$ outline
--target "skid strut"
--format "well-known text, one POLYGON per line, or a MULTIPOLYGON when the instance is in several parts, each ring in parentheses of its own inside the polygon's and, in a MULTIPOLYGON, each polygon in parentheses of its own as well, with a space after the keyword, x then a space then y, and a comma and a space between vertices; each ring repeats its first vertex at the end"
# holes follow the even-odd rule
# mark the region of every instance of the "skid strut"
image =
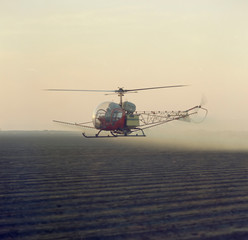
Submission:
POLYGON ((113 132, 115 131, 110 131, 111 135, 101 135, 99 134, 103 131, 102 130, 98 131, 98 133, 94 135, 89 136, 84 133, 81 134, 86 138, 108 138, 125 137, 146 137, 145 133, 144 133, 143 129, 137 128, 135 128, 134 131, 129 132, 129 135, 125 130, 123 133, 113 132), (139 131, 143 132, 141 133, 143 134, 139 134, 137 133, 132 135, 132 133, 138 132, 139 131))

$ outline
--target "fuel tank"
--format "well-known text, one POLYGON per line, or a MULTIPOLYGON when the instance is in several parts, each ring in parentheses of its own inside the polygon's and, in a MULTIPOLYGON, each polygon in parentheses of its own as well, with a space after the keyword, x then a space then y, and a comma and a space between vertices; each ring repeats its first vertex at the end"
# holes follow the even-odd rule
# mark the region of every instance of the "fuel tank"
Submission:
POLYGON ((135 112, 136 108, 136 105, 130 102, 126 101, 124 103, 123 101, 122 107, 126 112, 131 113, 135 112))

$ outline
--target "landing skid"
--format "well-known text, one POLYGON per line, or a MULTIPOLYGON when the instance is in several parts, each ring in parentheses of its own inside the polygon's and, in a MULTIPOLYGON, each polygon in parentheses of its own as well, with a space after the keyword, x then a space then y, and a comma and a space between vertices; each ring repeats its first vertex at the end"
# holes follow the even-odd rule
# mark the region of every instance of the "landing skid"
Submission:
POLYGON ((111 135, 100 135, 100 134, 102 130, 100 130, 97 134, 89 136, 84 133, 81 134, 86 138, 109 138, 126 137, 146 137, 145 133, 144 133, 143 129, 140 129, 136 128, 135 132, 140 131, 142 132, 142 134, 138 134, 138 133, 131 135, 133 132, 133 131, 128 134, 126 133, 116 133, 112 131, 110 131, 111 135))

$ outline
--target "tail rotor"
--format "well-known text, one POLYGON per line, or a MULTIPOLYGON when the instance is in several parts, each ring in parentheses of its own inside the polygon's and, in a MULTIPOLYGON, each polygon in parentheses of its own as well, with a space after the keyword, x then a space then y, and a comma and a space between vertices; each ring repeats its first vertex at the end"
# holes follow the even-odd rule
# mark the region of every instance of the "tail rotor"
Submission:
POLYGON ((205 106, 207 103, 207 99, 205 95, 203 93, 199 107, 201 107, 201 108, 205 106))

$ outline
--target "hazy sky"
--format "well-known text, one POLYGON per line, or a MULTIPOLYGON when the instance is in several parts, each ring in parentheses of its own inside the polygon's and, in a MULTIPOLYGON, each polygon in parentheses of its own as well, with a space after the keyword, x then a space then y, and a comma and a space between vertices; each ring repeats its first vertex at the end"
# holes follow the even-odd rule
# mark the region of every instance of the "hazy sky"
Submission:
POLYGON ((89 1, 75 0, 44 0, 40 1, 28 0, 0 0, 0 130, 17 129, 57 129, 51 120, 55 119, 76 122, 91 121, 92 110, 101 102, 111 100, 118 101, 117 96, 105 96, 100 93, 76 93, 46 92, 41 90, 48 88, 103 89, 116 89, 117 87, 134 88, 160 86, 178 84, 190 84, 191 86, 179 89, 156 90, 127 95, 126 99, 135 103, 138 110, 183 110, 200 103, 202 94, 208 99, 209 118, 201 127, 232 130, 248 130, 247 90, 248 86, 248 1, 244 0, 153 0, 93 0, 89 1))

